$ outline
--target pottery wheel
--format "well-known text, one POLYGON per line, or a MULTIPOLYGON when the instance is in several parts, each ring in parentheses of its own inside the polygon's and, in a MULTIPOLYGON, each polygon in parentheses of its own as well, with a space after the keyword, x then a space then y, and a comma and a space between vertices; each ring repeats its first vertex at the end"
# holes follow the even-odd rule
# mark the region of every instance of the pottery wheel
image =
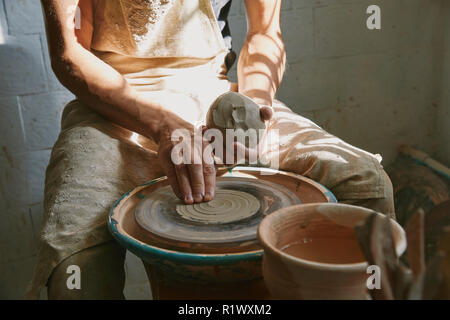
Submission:
POLYGON ((209 202, 205 202, 191 205, 177 205, 176 210, 182 217, 188 220, 194 221, 207 224, 223 224, 245 219, 250 217, 257 213, 260 207, 260 203, 256 197, 246 192, 244 192, 235 190, 223 189, 217 191, 213 200, 209 202))
POLYGON ((191 205, 186 205, 176 197, 170 186, 165 186, 156 190, 140 201, 135 210, 135 218, 138 224, 150 233, 168 240, 174 240, 178 242, 193 243, 217 244, 244 241, 256 240, 257 228, 261 220, 267 215, 281 208, 301 203, 300 199, 292 192, 283 186, 267 181, 252 178, 232 177, 218 177, 216 183, 216 193, 213 201, 191 205))

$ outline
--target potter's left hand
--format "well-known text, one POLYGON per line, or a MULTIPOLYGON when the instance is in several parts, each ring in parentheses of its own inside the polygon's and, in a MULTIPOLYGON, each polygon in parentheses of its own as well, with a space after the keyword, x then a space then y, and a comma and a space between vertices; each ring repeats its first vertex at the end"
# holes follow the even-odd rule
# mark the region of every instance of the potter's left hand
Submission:
MULTIPOLYGON (((230 166, 240 164, 253 164, 252 161, 259 160, 262 150, 262 145, 260 144, 253 148, 249 148, 242 144, 238 142, 234 142, 231 150, 227 150, 226 144, 224 144, 223 157, 222 161, 226 166, 230 166), (233 163, 229 163, 228 159, 230 159, 233 158, 233 163), (234 159, 233 157, 228 154, 234 155, 234 159)), ((260 112, 261 120, 266 123, 267 131, 268 127, 268 121, 272 119, 274 112, 272 108, 268 106, 260 106, 260 112)), ((206 126, 204 129, 206 130, 206 126)))

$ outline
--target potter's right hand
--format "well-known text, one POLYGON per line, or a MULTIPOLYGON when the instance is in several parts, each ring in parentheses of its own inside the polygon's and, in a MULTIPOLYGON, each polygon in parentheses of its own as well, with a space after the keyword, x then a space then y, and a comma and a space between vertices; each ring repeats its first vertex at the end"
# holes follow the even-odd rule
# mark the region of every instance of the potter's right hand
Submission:
POLYGON ((213 199, 215 190, 216 171, 213 163, 209 163, 203 158, 204 150, 210 142, 202 139, 202 143, 194 144, 194 126, 174 114, 172 114, 162 121, 159 132, 159 139, 158 158, 161 165, 175 194, 187 204, 199 203, 205 201, 209 201, 213 199), (172 141, 172 134, 179 132, 184 133, 182 148, 180 148, 179 141, 172 141), (189 160, 185 155, 190 153, 191 155, 189 160), (180 157, 180 150, 184 152, 180 157), (190 139, 191 143, 185 143, 190 139))

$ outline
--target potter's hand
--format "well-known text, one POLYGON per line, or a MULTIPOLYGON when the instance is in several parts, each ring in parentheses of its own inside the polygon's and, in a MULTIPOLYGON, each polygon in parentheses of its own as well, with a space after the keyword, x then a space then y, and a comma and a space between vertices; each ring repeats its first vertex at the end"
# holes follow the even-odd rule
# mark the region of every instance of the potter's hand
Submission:
MULTIPOLYGON (((232 150, 234 157, 233 163, 227 163, 227 165, 246 164, 252 164, 255 160, 258 161, 260 156, 262 152, 262 148, 261 143, 252 148, 247 147, 241 143, 235 141, 233 145, 232 144, 233 149, 229 150, 224 146, 223 154, 227 156, 232 150)), ((267 121, 271 120, 273 116, 273 109, 268 106, 260 106, 260 116, 262 121, 266 123, 267 128, 267 121)))
POLYGON ((203 139, 201 135, 197 135, 194 140, 194 126, 175 115, 172 115, 163 120, 160 130, 158 156, 159 161, 168 178, 170 184, 175 194, 187 204, 198 203, 212 200, 214 196, 216 172, 213 161, 209 161, 203 157, 204 150, 209 143, 203 139), (172 142, 172 137, 175 132, 174 137, 182 135, 182 142, 176 140, 172 142), (195 139, 202 139, 198 143, 194 143, 195 139))

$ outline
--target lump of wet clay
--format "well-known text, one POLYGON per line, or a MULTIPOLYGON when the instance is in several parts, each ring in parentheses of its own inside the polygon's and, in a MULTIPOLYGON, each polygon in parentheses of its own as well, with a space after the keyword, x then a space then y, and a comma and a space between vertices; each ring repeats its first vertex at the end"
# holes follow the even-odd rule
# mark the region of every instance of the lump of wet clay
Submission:
MULTIPOLYGON (((226 92, 218 97, 208 110, 206 122, 208 128, 215 128, 221 130, 225 139, 226 129, 231 129, 236 130, 241 129, 245 135, 249 134, 249 129, 253 129, 256 134, 258 144, 261 138, 260 135, 260 129, 266 129, 264 121, 262 121, 260 114, 260 106, 251 99, 246 96, 236 92, 226 92)), ((249 144, 246 142, 247 148, 249 144)))

